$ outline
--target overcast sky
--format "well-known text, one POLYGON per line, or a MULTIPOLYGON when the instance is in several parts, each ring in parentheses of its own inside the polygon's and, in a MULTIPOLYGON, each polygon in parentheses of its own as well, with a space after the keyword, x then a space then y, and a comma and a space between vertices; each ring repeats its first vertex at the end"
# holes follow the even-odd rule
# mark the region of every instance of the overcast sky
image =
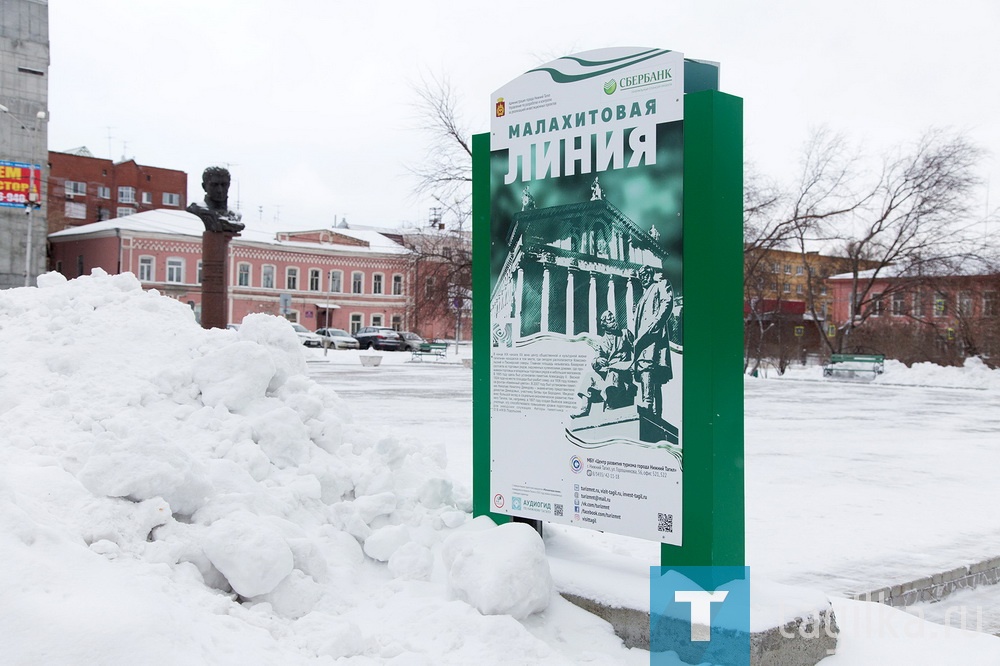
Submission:
POLYGON ((200 173, 208 164, 228 164, 234 179, 229 204, 239 203, 247 223, 254 227, 329 226, 336 215, 354 224, 385 226, 425 222, 432 202, 412 196, 414 182, 405 168, 425 156, 429 138, 418 130, 414 88, 430 77, 449 78, 471 132, 488 132, 492 91, 532 67, 562 55, 609 46, 659 47, 722 63, 721 90, 744 98, 746 155, 765 175, 790 178, 811 127, 828 126, 873 149, 915 140, 931 125, 961 130, 990 153, 981 174, 992 183, 991 207, 1000 205, 1000 3, 995 0, 951 0, 947 4, 908 0, 636 1, 603 2, 447 1, 344 2, 333 0, 50 0, 50 150, 65 150, 85 145, 98 157, 133 158, 141 164, 187 171, 190 199, 201 199, 200 173))

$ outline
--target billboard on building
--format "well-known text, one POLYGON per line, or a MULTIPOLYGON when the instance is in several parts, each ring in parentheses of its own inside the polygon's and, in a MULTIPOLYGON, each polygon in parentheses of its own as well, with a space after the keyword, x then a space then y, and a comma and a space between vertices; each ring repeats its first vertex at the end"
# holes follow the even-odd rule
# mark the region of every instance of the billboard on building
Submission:
POLYGON ((682 53, 657 49, 616 48, 574 54, 529 71, 493 93, 490 145, 491 510, 497 513, 574 525, 681 545, 683 436, 682 411, 683 344, 681 319, 683 302, 682 241, 684 62, 682 53))
POLYGON ((29 163, 0 160, 0 206, 9 207, 22 207, 30 200, 40 203, 41 181, 42 176, 41 165, 36 164, 32 167, 29 163), (29 196, 32 192, 35 196, 29 196))

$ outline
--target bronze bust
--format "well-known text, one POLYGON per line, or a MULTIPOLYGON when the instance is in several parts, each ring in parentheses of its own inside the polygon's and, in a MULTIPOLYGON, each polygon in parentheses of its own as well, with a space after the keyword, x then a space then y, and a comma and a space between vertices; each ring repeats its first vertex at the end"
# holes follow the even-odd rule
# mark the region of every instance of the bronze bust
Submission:
POLYGON ((203 172, 202 185, 205 192, 205 199, 203 203, 191 203, 186 210, 198 216, 205 226, 206 231, 224 233, 238 233, 244 229, 245 225, 240 222, 241 214, 228 209, 228 192, 232 177, 227 169, 220 167, 209 167, 203 172))

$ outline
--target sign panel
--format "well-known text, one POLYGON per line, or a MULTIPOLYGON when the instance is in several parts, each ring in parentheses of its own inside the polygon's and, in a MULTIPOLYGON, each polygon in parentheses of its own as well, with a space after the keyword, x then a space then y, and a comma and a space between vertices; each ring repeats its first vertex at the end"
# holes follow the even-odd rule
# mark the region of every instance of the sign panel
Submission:
POLYGON ((41 165, 35 164, 33 168, 31 164, 18 162, 0 160, 0 206, 9 207, 22 207, 30 200, 40 203, 41 182, 42 174, 41 165), (29 194, 34 194, 29 200, 29 194), (31 177, 33 171, 33 184, 31 177))
POLYGON ((615 48, 567 56, 528 72, 495 92, 491 106, 490 170, 491 352, 491 451, 490 490, 493 512, 579 526, 681 545, 683 437, 682 411, 683 347, 681 319, 683 302, 682 211, 684 62, 682 53, 655 49, 615 48))

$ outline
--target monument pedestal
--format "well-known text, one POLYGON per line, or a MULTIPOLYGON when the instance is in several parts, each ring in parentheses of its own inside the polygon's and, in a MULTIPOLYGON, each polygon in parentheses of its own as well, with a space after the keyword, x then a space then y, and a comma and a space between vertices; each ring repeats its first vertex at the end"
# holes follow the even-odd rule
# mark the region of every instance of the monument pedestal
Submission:
POLYGON ((202 306, 201 323, 203 328, 225 328, 228 323, 228 247, 231 240, 240 234, 229 232, 213 232, 205 231, 203 235, 202 298, 202 306))

